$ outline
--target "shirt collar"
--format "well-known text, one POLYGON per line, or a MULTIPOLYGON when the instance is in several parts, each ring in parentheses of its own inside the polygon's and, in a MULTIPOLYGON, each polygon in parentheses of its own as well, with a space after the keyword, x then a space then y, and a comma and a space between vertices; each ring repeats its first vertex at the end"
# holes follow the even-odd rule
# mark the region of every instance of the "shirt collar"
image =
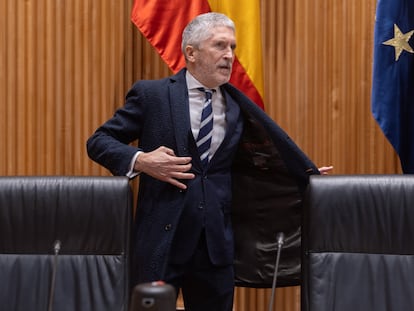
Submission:
POLYGON ((202 84, 187 70, 186 71, 186 79, 188 90, 192 90, 200 88, 202 88, 209 89, 206 87, 202 84))

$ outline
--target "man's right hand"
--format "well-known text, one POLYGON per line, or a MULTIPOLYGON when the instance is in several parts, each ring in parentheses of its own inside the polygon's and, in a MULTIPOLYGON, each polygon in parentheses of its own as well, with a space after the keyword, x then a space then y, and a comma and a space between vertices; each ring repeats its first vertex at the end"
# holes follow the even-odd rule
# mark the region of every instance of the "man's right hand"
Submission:
POLYGON ((188 172, 191 168, 191 157, 177 157, 172 149, 162 146, 151 152, 144 152, 140 153, 135 162, 134 166, 134 170, 144 173, 162 181, 167 182, 181 189, 186 189, 187 187, 185 184, 179 181, 185 179, 193 179, 196 175, 188 172))

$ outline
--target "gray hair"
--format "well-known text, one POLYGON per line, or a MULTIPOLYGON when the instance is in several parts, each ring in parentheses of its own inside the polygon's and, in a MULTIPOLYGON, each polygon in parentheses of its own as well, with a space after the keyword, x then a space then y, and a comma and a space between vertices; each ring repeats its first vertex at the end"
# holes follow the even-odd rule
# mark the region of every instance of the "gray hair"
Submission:
POLYGON ((235 32, 235 26, 233 21, 225 15, 220 13, 214 12, 210 12, 203 14, 199 15, 190 22, 185 28, 182 34, 182 44, 181 46, 183 54, 185 55, 185 49, 187 45, 192 45, 197 48, 199 47, 200 43, 209 38, 213 34, 212 29, 216 27, 222 26, 230 28, 235 32))

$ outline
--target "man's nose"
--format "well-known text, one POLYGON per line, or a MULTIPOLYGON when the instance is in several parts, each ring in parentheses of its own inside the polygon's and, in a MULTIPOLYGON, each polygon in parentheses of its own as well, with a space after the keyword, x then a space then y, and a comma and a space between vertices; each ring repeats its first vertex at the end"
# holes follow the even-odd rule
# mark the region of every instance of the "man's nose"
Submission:
POLYGON ((234 56, 234 50, 230 47, 228 47, 225 51, 224 57, 227 59, 232 59, 234 56))

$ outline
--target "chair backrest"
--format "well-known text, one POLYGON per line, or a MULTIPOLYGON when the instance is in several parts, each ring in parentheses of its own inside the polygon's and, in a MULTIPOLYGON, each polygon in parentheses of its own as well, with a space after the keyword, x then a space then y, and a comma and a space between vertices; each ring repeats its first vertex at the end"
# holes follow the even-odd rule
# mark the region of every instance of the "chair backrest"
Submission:
POLYGON ((302 311, 312 311, 368 311, 413 310, 414 303, 414 176, 406 175, 359 175, 357 176, 312 176, 305 202, 305 211, 303 237, 303 258, 302 311))
POLYGON ((34 177, 0 177, 0 309, 5 310, 31 310, 82 311, 127 310, 129 297, 129 263, 130 231, 132 215, 132 197, 127 177, 70 177, 50 176, 34 177), (61 248, 55 248, 58 240, 61 248))

